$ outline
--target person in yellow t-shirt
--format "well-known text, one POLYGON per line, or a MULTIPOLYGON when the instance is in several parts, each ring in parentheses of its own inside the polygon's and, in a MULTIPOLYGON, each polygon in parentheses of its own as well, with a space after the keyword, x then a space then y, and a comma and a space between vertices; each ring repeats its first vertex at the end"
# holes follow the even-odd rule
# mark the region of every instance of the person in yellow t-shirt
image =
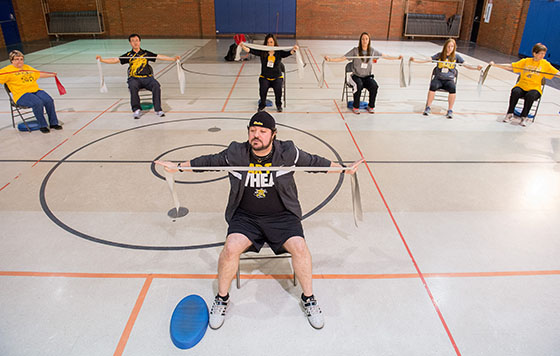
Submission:
POLYGON ((534 101, 539 99, 542 95, 542 89, 541 89, 543 78, 550 79, 558 75, 559 71, 543 58, 547 51, 547 47, 541 43, 537 43, 533 47, 532 51, 533 57, 522 59, 509 65, 496 64, 491 60, 490 65, 509 70, 520 74, 517 84, 513 87, 511 91, 508 110, 502 122, 511 122, 515 108, 519 99, 524 97, 524 105, 521 114, 520 126, 526 126, 528 115, 534 101))
POLYGON ((54 101, 50 95, 38 87, 36 80, 40 78, 51 77, 55 77, 57 73, 48 73, 40 72, 28 65, 24 64, 24 57, 23 53, 17 50, 13 50, 9 54, 10 65, 0 69, 0 84, 6 84, 12 94, 14 102, 19 105, 32 108, 34 114, 39 124, 40 130, 43 134, 50 132, 49 127, 56 130, 61 130, 62 128, 58 121, 54 105, 54 101), (44 115, 44 109, 46 109, 50 125, 47 125, 44 115))

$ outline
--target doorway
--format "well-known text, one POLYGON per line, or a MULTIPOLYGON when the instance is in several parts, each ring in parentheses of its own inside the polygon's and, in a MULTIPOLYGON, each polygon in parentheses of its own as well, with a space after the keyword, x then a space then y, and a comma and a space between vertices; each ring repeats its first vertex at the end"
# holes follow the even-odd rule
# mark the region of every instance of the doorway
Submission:
POLYGON ((0 0, 0 25, 2 29, 4 39, 6 47, 11 47, 17 44, 21 43, 21 41, 13 7, 12 0, 0 0))
POLYGON ((482 12, 485 0, 477 0, 477 2, 473 21, 473 25, 472 28, 470 41, 476 43, 480 25, 481 23, 482 16, 482 12))

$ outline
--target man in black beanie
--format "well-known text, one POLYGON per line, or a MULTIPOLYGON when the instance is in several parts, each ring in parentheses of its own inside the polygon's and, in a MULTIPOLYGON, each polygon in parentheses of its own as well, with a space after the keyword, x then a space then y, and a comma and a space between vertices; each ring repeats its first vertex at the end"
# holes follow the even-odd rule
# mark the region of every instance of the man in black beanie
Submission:
MULTIPOLYGON (((302 288, 301 303, 310 324, 317 329, 321 329, 324 324, 323 315, 313 294, 312 285, 312 261, 304 236, 301 222, 302 210, 297 197, 297 190, 294 178, 294 171, 267 171, 258 169, 251 171, 229 171, 230 193, 225 215, 229 226, 226 241, 218 262, 218 292, 210 311, 209 324, 211 328, 218 329, 223 324, 228 306, 230 285, 237 272, 240 254, 248 250, 258 252, 266 241, 276 255, 288 251, 292 256, 292 262, 295 274, 302 288)), ((276 139, 277 132, 274 118, 265 111, 260 111, 251 118, 248 127, 248 141, 242 143, 233 142, 220 153, 202 156, 177 164, 166 161, 155 161, 170 171, 182 171, 192 167, 205 167, 228 166, 259 167, 297 166, 312 167, 342 167, 337 163, 332 162, 325 158, 302 151, 291 141, 281 141, 276 139)), ((356 162, 351 170, 345 172, 353 174, 360 162, 356 162)))

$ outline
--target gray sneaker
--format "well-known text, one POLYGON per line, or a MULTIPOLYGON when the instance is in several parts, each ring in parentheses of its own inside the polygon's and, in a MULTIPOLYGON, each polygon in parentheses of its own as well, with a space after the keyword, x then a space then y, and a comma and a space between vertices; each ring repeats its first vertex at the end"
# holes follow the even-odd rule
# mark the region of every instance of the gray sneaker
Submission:
POLYGON ((512 113, 507 113, 509 114, 506 114, 502 121, 506 123, 508 123, 512 121, 513 115, 512 113))
POLYGON ((142 110, 138 109, 134 111, 133 116, 134 119, 139 119, 141 115, 141 111, 142 110))
POLYGON ((157 111, 156 114, 158 117, 165 117, 165 115, 164 111, 157 111))
POLYGON ((446 116, 447 119, 453 119, 453 112, 452 110, 448 110, 446 116))
POLYGON ((216 296, 215 298, 209 314, 209 326, 213 329, 217 329, 221 327, 224 323, 229 301, 223 301, 220 297, 216 296))
POLYGON ((431 112, 431 108, 428 106, 427 105, 423 113, 424 116, 428 116, 431 112))
POLYGON ((526 127, 527 125, 527 121, 528 121, 527 117, 522 117, 520 123, 521 126, 526 127))
POLYGON ((301 300, 301 305, 308 320, 312 327, 316 329, 321 329, 324 325, 324 318, 321 310, 314 296, 313 296, 306 301, 301 300))

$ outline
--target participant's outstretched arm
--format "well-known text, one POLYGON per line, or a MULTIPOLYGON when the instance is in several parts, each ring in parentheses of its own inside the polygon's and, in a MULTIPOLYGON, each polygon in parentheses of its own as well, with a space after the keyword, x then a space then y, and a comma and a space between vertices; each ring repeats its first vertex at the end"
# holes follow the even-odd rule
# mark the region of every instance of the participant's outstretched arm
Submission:
POLYGON ((102 62, 102 63, 111 64, 116 64, 120 62, 121 61, 117 58, 108 58, 104 59, 99 55, 97 55, 96 58, 98 60, 102 62))

